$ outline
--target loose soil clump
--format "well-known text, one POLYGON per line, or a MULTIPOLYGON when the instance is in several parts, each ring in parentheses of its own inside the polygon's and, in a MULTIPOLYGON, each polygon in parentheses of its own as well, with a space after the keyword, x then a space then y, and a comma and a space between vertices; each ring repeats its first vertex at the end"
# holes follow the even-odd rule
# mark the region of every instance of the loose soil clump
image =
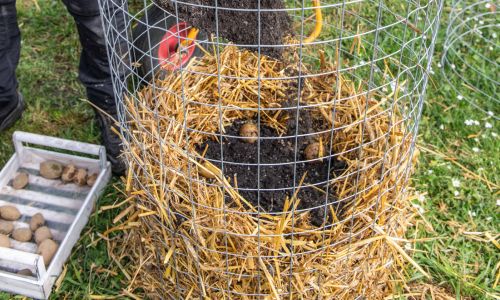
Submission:
MULTIPOLYGON (((218 34, 220 38, 226 39, 238 45, 284 45, 284 36, 291 34, 291 20, 287 12, 283 10, 285 6, 284 2, 280 0, 260 0, 260 7, 261 11, 259 15, 259 10, 258 1, 252 0, 184 0, 183 3, 166 0, 156 0, 155 2, 161 7, 197 28, 208 34, 218 34), (260 40, 259 37, 259 16, 260 14, 260 40), (216 3, 218 8, 216 13, 216 3)), ((261 53, 273 57, 278 58, 282 57, 283 47, 261 47, 261 53)), ((252 51, 259 51, 255 46, 246 48, 252 51)))
MULTIPOLYGON (((296 175, 294 179, 294 161, 307 161, 304 151, 312 142, 310 138, 302 137, 297 140, 297 156, 295 160, 295 137, 279 138, 272 128, 262 125, 260 135, 261 139, 260 146, 260 188, 257 181, 258 167, 258 143, 248 143, 238 137, 223 139, 223 148, 224 174, 232 180, 236 175, 237 180, 238 192, 256 207, 260 206, 265 212, 282 212, 286 198, 291 198, 294 192, 293 186, 300 187, 297 198, 301 200, 297 209, 304 209, 315 208, 310 211, 310 222, 316 226, 321 226, 326 218, 324 209, 326 201, 333 209, 340 220, 344 203, 338 202, 332 187, 329 191, 328 202, 326 198, 326 181, 340 175, 347 167, 346 163, 335 158, 331 157, 330 169, 327 159, 296 163, 296 175), (300 186, 300 181, 304 176, 304 183, 300 186), (259 200, 257 189, 261 189, 259 200)), ((205 157, 220 169, 220 162, 221 147, 219 141, 209 140, 198 148, 201 153, 207 146, 205 157)), ((226 130, 226 135, 238 136, 241 128, 246 122, 238 121, 226 130)), ((331 222, 331 215, 327 213, 327 223, 331 222)))

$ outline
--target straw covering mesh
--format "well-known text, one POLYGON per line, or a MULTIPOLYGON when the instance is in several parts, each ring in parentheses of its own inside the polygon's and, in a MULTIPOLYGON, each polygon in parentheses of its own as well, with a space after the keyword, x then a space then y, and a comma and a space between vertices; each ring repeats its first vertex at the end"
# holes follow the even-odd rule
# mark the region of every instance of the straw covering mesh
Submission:
POLYGON ((125 0, 100 0, 111 68, 113 72, 126 159, 130 167, 125 180, 126 200, 119 205, 124 208, 115 220, 118 225, 107 232, 120 232, 110 243, 110 251, 129 281, 128 293, 155 299, 355 299, 384 299, 403 280, 408 262, 425 274, 405 251, 405 234, 413 220, 411 178, 418 153, 415 143, 426 89, 442 1, 259 1, 168 0, 126 4, 125 0), (256 127, 253 143, 243 140, 242 123, 256 127), (271 20, 283 15, 290 27, 271 20), (126 20, 124 29, 115 20, 121 16, 126 20))
MULTIPOLYGON (((127 99, 128 125, 133 134, 130 140, 128 158, 133 164, 127 187, 133 197, 137 211, 128 221, 142 224, 128 235, 123 255, 129 255, 131 248, 141 248, 135 254, 143 260, 137 267, 138 275, 134 283, 154 295, 171 295, 176 298, 207 296, 211 299, 222 298, 284 297, 289 294, 307 299, 321 294, 329 299, 367 295, 378 298, 390 291, 389 280, 405 264, 400 247, 392 237, 403 237, 411 219, 405 189, 411 172, 412 138, 397 113, 389 115, 386 106, 387 97, 375 95, 369 99, 350 82, 333 74, 305 79, 302 91, 303 103, 316 105, 310 109, 314 117, 331 123, 334 103, 336 107, 334 119, 336 129, 331 147, 348 166, 342 175, 332 178, 330 185, 340 199, 349 203, 341 216, 329 208, 334 221, 319 227, 309 224, 307 210, 298 211, 296 207, 301 200, 290 196, 282 213, 272 214, 260 211, 239 195, 231 176, 221 176, 219 168, 205 164, 197 145, 210 138, 217 138, 219 115, 214 108, 199 103, 219 105, 219 93, 225 108, 222 118, 227 126, 236 120, 253 117, 255 111, 234 110, 229 107, 258 108, 258 82, 241 81, 236 78, 251 77, 260 62, 263 77, 270 79, 261 81, 261 107, 279 110, 262 114, 262 122, 279 131, 286 126, 280 118, 279 108, 286 100, 285 92, 290 83, 272 78, 284 75, 285 64, 268 58, 260 60, 254 53, 229 46, 221 52, 219 65, 216 56, 209 53, 189 66, 190 74, 173 73, 156 85, 170 91, 162 93, 159 102, 149 87, 138 93, 139 102, 127 99), (200 74, 216 74, 218 65, 225 76, 221 82, 200 74), (206 169, 215 175, 215 179, 207 179, 200 175, 200 169, 206 169), (196 99, 186 106, 182 98, 196 99), (213 137, 199 132, 215 133, 213 137), (365 141, 360 152, 360 140, 365 141)), ((328 141, 328 131, 323 138, 328 141)))

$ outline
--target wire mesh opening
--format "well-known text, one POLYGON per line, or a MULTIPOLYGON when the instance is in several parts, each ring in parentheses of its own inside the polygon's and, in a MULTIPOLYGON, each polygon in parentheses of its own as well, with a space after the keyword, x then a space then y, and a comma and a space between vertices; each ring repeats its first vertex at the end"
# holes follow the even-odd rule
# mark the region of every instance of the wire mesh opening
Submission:
POLYGON ((149 296, 180 298, 205 296, 242 299, 295 297, 337 299, 358 297, 379 298, 390 290, 390 278, 404 262, 400 247, 391 237, 403 237, 411 217, 407 201, 409 194, 408 184, 416 155, 415 142, 442 5, 442 1, 248 1, 201 0, 124 2, 120 0, 100 0, 120 112, 120 121, 130 167, 127 189, 133 195, 137 212, 131 217, 142 224, 128 239, 130 255, 148 267, 138 271, 138 283, 149 296))
POLYGON ((489 73, 484 70, 486 66, 492 70, 498 70, 499 44, 498 30, 500 25, 497 10, 498 3, 491 1, 453 1, 451 9, 442 59, 442 71, 446 79, 450 84, 457 101, 466 101, 472 106, 497 120, 499 119, 499 89, 500 83, 498 72, 489 73))

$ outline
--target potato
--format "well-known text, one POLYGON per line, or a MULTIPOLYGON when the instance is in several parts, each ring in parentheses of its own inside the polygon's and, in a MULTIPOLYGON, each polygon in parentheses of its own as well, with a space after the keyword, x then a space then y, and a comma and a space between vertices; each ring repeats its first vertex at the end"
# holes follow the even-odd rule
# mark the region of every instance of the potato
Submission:
POLYGON ((41 255, 43 257, 45 265, 48 267, 58 249, 58 244, 52 240, 50 239, 45 239, 38 247, 37 253, 41 255))
POLYGON ((39 244, 45 240, 48 239, 52 239, 52 234, 50 230, 47 226, 45 226, 38 228, 35 232, 35 241, 38 245, 39 244))
POLYGON ((98 175, 95 173, 93 174, 89 176, 88 175, 87 181, 87 185, 91 187, 94 185, 97 179, 98 175))
POLYGON ((11 245, 10 240, 7 235, 0 234, 0 247, 9 248, 10 248, 11 245))
POLYGON ((29 181, 29 177, 27 173, 21 172, 13 179, 12 185, 14 189, 22 189, 28 185, 29 181))
POLYGON ((312 143, 307 146, 304 151, 305 158, 308 160, 312 160, 317 159, 320 157, 320 154, 322 151, 320 143, 316 142, 314 143, 312 143))
POLYGON ((9 205, 4 206, 0 207, 0 217, 5 220, 11 221, 15 221, 19 219, 21 217, 21 213, 19 211, 16 207, 9 205))
POLYGON ((43 162, 40 165, 40 175, 48 179, 56 179, 60 178, 63 170, 63 168, 62 164, 56 161, 52 161, 51 160, 43 162))
POLYGON ((16 273, 17 275, 28 276, 30 277, 34 275, 33 274, 30 269, 23 269, 21 270, 16 273))
POLYGON ((77 171, 77 169, 75 165, 71 164, 66 166, 65 166, 62 173, 61 178, 62 181, 67 183, 72 182, 77 171))
POLYGON ((19 229, 15 229, 12 233, 12 238, 20 242, 28 242, 31 240, 32 236, 32 231, 28 228, 17 228, 19 229))
POLYGON ((256 142, 258 139, 258 129, 255 123, 249 122, 250 123, 245 123, 240 129, 239 133, 241 137, 244 137, 243 141, 251 144, 256 142))
POLYGON ((10 222, 2 220, 0 220, 0 234, 9 235, 14 229, 14 225, 10 222))
POLYGON ((78 169, 73 179, 74 183, 75 183, 82 186, 87 184, 87 170, 85 169, 78 169))
POLYGON ((35 213, 37 214, 33 215, 30 221, 30 228, 32 231, 36 231, 37 229, 45 224, 45 220, 43 215, 40 213, 35 213))

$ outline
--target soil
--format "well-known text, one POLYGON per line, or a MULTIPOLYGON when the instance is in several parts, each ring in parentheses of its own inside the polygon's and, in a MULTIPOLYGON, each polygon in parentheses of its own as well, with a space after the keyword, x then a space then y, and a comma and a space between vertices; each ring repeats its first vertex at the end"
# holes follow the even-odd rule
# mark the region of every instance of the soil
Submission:
MULTIPOLYGON (((256 207, 260 204, 261 209, 267 212, 282 212, 285 199, 293 195, 295 150, 295 137, 285 138, 276 138, 277 134, 274 129, 261 125, 260 137, 273 137, 273 139, 261 139, 260 146, 260 164, 281 164, 269 166, 261 165, 260 170, 260 189, 277 189, 268 191, 261 191, 259 200, 257 191, 251 191, 242 189, 257 189, 257 166, 248 164, 258 164, 258 143, 248 143, 239 138, 225 138, 223 142, 224 164, 224 175, 232 180, 236 174, 239 193, 256 207)), ((304 187, 308 184, 315 184, 318 189, 326 190, 325 184, 318 184, 326 181, 330 171, 330 180, 341 174, 347 167, 346 163, 333 157, 329 169, 327 160, 302 163, 296 163, 296 172, 295 185, 298 186, 304 174, 306 174, 304 182, 298 193, 297 198, 301 200, 298 209, 305 209, 315 207, 320 207, 310 211, 310 222, 316 226, 322 226, 324 218, 325 193, 312 187, 304 187)), ((200 154, 208 146, 206 158, 220 161, 221 144, 217 141, 210 140, 199 147, 200 154)), ((296 161, 305 160, 304 153, 305 148, 312 142, 311 138, 299 137, 297 143, 298 151, 296 161)), ((333 208, 339 219, 342 214, 343 203, 333 203, 337 201, 333 189, 329 189, 328 203, 332 203, 333 208)), ((244 122, 238 121, 226 129, 226 135, 239 136, 239 131, 244 122)), ((306 132, 309 130, 299 122, 299 132, 306 132)), ((294 126, 290 126, 288 135, 295 135, 294 126)), ((300 122, 315 122, 309 118, 303 118, 300 122)), ((327 213, 327 223, 331 223, 331 214, 327 213)), ((312 124, 313 128, 318 128, 319 124, 312 124)), ((220 168, 220 163, 211 161, 220 168)))
MULTIPOLYGON (((252 0, 184 0, 183 3, 166 0, 154 0, 158 5, 193 26, 207 33, 216 35, 218 29, 219 38, 226 39, 238 45, 259 45, 259 24, 258 1, 252 0), (243 9, 252 9, 256 11, 246 11, 243 9), (216 2, 219 9, 215 10, 216 2), (201 5, 205 7, 197 7, 201 5)), ((267 11, 271 9, 282 9, 286 8, 284 2, 280 0, 260 0, 260 8, 265 11, 260 11, 260 45, 284 45, 284 36, 291 33, 291 19, 286 11, 267 11)), ((261 47, 261 53, 276 58, 281 58, 283 47, 261 47)), ((247 49, 254 51, 258 51, 256 47, 247 47, 247 49)))

